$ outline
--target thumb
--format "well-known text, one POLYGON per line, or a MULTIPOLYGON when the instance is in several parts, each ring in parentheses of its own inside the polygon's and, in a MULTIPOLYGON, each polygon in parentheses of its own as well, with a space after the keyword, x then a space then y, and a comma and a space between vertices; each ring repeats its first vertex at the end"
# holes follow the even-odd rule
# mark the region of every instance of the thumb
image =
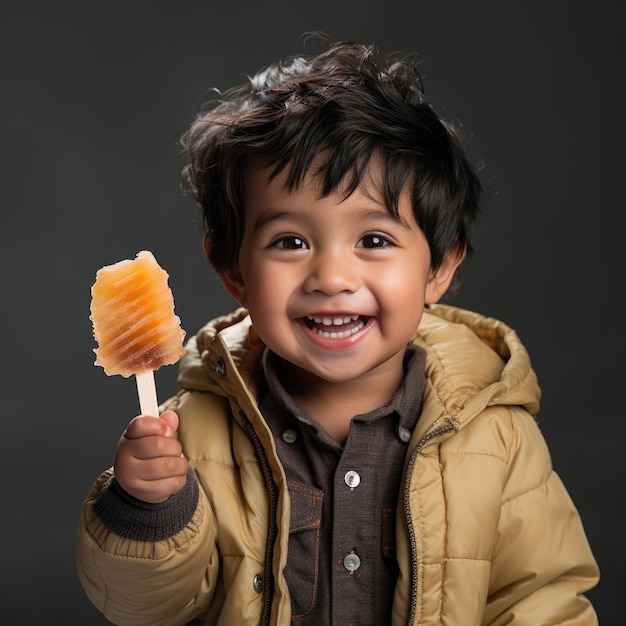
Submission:
POLYGON ((166 411, 160 415, 160 420, 166 424, 170 428, 173 434, 177 430, 179 423, 179 419, 176 413, 172 411, 166 411))

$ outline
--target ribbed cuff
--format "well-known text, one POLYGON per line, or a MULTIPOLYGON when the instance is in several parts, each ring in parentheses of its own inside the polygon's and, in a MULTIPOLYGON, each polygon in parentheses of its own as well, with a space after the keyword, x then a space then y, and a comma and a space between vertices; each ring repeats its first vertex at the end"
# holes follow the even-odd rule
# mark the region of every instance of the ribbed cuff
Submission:
POLYGON ((162 503, 154 504, 144 502, 126 493, 113 476, 105 485, 95 500, 93 509, 96 516, 109 530, 119 536, 134 540, 151 542, 163 540, 173 536, 185 528, 192 518, 197 507, 199 496, 199 488, 193 472, 190 468, 185 487, 162 503))

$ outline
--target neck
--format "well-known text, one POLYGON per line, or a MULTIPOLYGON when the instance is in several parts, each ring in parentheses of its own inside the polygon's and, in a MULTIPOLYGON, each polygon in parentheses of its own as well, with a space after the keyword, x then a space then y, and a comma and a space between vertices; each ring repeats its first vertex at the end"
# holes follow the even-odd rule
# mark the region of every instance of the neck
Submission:
POLYGON ((332 437, 341 443, 346 443, 352 417, 369 412, 386 405, 392 400, 402 382, 404 373, 401 360, 382 369, 370 372, 354 380, 334 382, 323 379, 283 362, 283 384, 295 401, 310 414, 312 418, 323 426, 332 437))

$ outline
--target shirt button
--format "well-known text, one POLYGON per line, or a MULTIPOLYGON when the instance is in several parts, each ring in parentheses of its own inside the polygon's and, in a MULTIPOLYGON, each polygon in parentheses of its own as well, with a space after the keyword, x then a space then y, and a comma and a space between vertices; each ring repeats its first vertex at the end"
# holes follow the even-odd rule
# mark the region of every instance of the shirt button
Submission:
POLYGON ((409 442, 411 438, 411 431, 405 428, 401 427, 400 427, 398 431, 398 435, 401 441, 405 443, 409 442))
POLYGON ((357 488, 360 483, 360 475, 355 471, 351 470, 346 473, 344 477, 344 481, 348 487, 353 488, 357 488))
POLYGON ((344 568, 349 572, 353 572, 359 569, 361 563, 360 559, 358 555, 354 553, 349 553, 351 554, 346 555, 343 561, 344 568))
POLYGON ((286 429, 282 434, 282 438, 284 442, 290 444, 295 442, 297 438, 297 434, 295 430, 293 429, 286 429))
POLYGON ((263 584, 262 575, 258 574, 254 576, 253 583, 253 587, 256 593, 261 593, 263 589, 263 584))
POLYGON ((226 374, 226 367, 224 359, 220 356, 217 360, 215 367, 215 371, 221 376, 225 376, 226 374))

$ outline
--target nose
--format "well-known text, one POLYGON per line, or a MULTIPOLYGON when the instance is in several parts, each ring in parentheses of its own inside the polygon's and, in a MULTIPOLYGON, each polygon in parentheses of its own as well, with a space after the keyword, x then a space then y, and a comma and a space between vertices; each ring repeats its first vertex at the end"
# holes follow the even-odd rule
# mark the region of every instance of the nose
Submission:
POLYGON ((359 289, 361 282, 357 270, 355 260, 350 254, 345 254, 337 250, 317 251, 311 259, 304 283, 304 290, 309 293, 320 293, 331 296, 341 293, 353 293, 359 289))

